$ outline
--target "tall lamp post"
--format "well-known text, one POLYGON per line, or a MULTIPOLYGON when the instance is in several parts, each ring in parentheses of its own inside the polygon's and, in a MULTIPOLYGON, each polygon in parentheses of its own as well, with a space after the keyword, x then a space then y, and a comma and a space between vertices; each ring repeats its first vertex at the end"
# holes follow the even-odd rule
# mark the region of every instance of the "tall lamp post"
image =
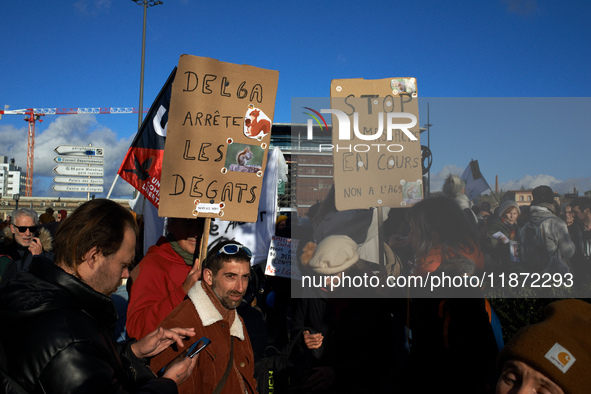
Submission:
POLYGON ((13 194, 13 198, 16 204, 16 208, 17 210, 19 209, 18 206, 19 206, 20 194, 13 194))
POLYGON ((143 27, 142 42, 141 68, 140 81, 140 90, 138 118, 138 131, 141 125, 143 118, 143 96, 144 74, 145 52, 146 23, 147 15, 147 8, 153 6, 163 4, 162 1, 152 0, 131 0, 135 3, 144 7, 143 27))
MULTIPOLYGON (((143 27, 142 40, 141 68, 140 79, 139 109, 138 110, 138 132, 141 126, 143 118, 143 97, 144 75, 145 51, 146 22, 147 16, 147 8, 153 6, 163 4, 162 1, 152 0, 131 0, 135 3, 144 7, 143 27)), ((112 192, 119 175, 117 174, 107 196, 107 200, 109 198, 112 192)), ((137 190, 134 189, 133 195, 134 199, 137 195, 137 190)))
MULTIPOLYGON (((429 113, 429 103, 427 103, 428 108, 427 109, 427 124, 423 125, 426 127, 427 135, 427 147, 429 150, 429 154, 432 155, 432 154, 430 150, 430 128, 433 124, 430 124, 429 113)), ((429 197, 430 195, 430 166, 429 169, 427 173, 427 185, 426 196, 429 197)))

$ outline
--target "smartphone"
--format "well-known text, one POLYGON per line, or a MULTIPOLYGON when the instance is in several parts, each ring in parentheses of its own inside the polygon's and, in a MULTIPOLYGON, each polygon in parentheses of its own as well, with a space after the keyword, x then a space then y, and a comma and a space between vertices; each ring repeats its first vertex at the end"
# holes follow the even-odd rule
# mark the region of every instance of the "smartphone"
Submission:
POLYGON ((161 377, 168 368, 173 365, 182 360, 186 357, 193 358, 206 347, 211 344, 211 340, 206 337, 202 337, 182 352, 169 363, 162 368, 162 369, 158 371, 157 376, 161 377))
POLYGON ((196 342, 187 349, 187 357, 192 358, 195 356, 211 343, 211 340, 206 337, 202 337, 199 341, 196 342))

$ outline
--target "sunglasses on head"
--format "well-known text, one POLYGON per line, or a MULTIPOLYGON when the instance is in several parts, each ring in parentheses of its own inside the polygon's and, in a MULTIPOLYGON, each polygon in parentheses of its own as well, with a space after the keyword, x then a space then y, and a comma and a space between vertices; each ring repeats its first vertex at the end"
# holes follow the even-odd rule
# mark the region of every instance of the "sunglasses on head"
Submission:
POLYGON ((230 243, 232 244, 227 244, 222 247, 217 253, 218 255, 222 253, 226 254, 227 255, 232 255, 236 254, 241 250, 243 250, 246 255, 250 258, 252 258, 252 252, 246 247, 242 245, 238 244, 230 243))
POLYGON ((36 232, 38 228, 38 226, 15 226, 20 233, 24 233, 28 230, 32 233, 36 232))

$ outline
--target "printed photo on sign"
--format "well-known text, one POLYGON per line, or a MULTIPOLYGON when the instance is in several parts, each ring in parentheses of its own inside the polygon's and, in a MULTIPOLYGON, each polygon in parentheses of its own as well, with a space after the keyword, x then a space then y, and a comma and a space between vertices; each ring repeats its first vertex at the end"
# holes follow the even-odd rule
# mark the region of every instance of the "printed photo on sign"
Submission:
POLYGON ((261 170, 265 151, 260 146, 236 143, 232 143, 227 146, 227 152, 225 166, 229 171, 244 172, 256 173, 261 170))
POLYGON ((397 79, 392 79, 391 83, 391 87, 394 94, 406 94, 415 97, 417 96, 417 86, 415 78, 395 78, 397 79))
POLYGON ((423 181, 419 180, 415 182, 403 182, 403 200, 405 204, 413 204, 418 202, 422 199, 423 195, 422 190, 423 190, 422 186, 422 182, 423 181))

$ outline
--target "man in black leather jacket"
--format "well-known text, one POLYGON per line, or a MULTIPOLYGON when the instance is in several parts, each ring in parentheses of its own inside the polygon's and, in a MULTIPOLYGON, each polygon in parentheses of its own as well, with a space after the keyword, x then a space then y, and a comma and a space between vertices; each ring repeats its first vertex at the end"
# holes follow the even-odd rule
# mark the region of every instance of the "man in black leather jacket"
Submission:
POLYGON ((14 381, 30 393, 117 393, 134 392, 157 393, 177 393, 177 386, 186 380, 197 360, 188 358, 168 369, 162 378, 156 378, 147 365, 149 359, 174 343, 183 347, 181 336, 194 336, 193 329, 174 328, 170 330, 158 329, 139 341, 133 339, 122 345, 117 344, 113 337, 112 326, 118 318, 110 297, 123 279, 129 276, 128 270, 134 259, 137 226, 130 212, 115 202, 97 199, 85 203, 63 222, 56 235, 55 264, 40 256, 34 259, 28 272, 19 273, 0 293, 0 340, 6 356, 6 365, 0 365, 14 381))

